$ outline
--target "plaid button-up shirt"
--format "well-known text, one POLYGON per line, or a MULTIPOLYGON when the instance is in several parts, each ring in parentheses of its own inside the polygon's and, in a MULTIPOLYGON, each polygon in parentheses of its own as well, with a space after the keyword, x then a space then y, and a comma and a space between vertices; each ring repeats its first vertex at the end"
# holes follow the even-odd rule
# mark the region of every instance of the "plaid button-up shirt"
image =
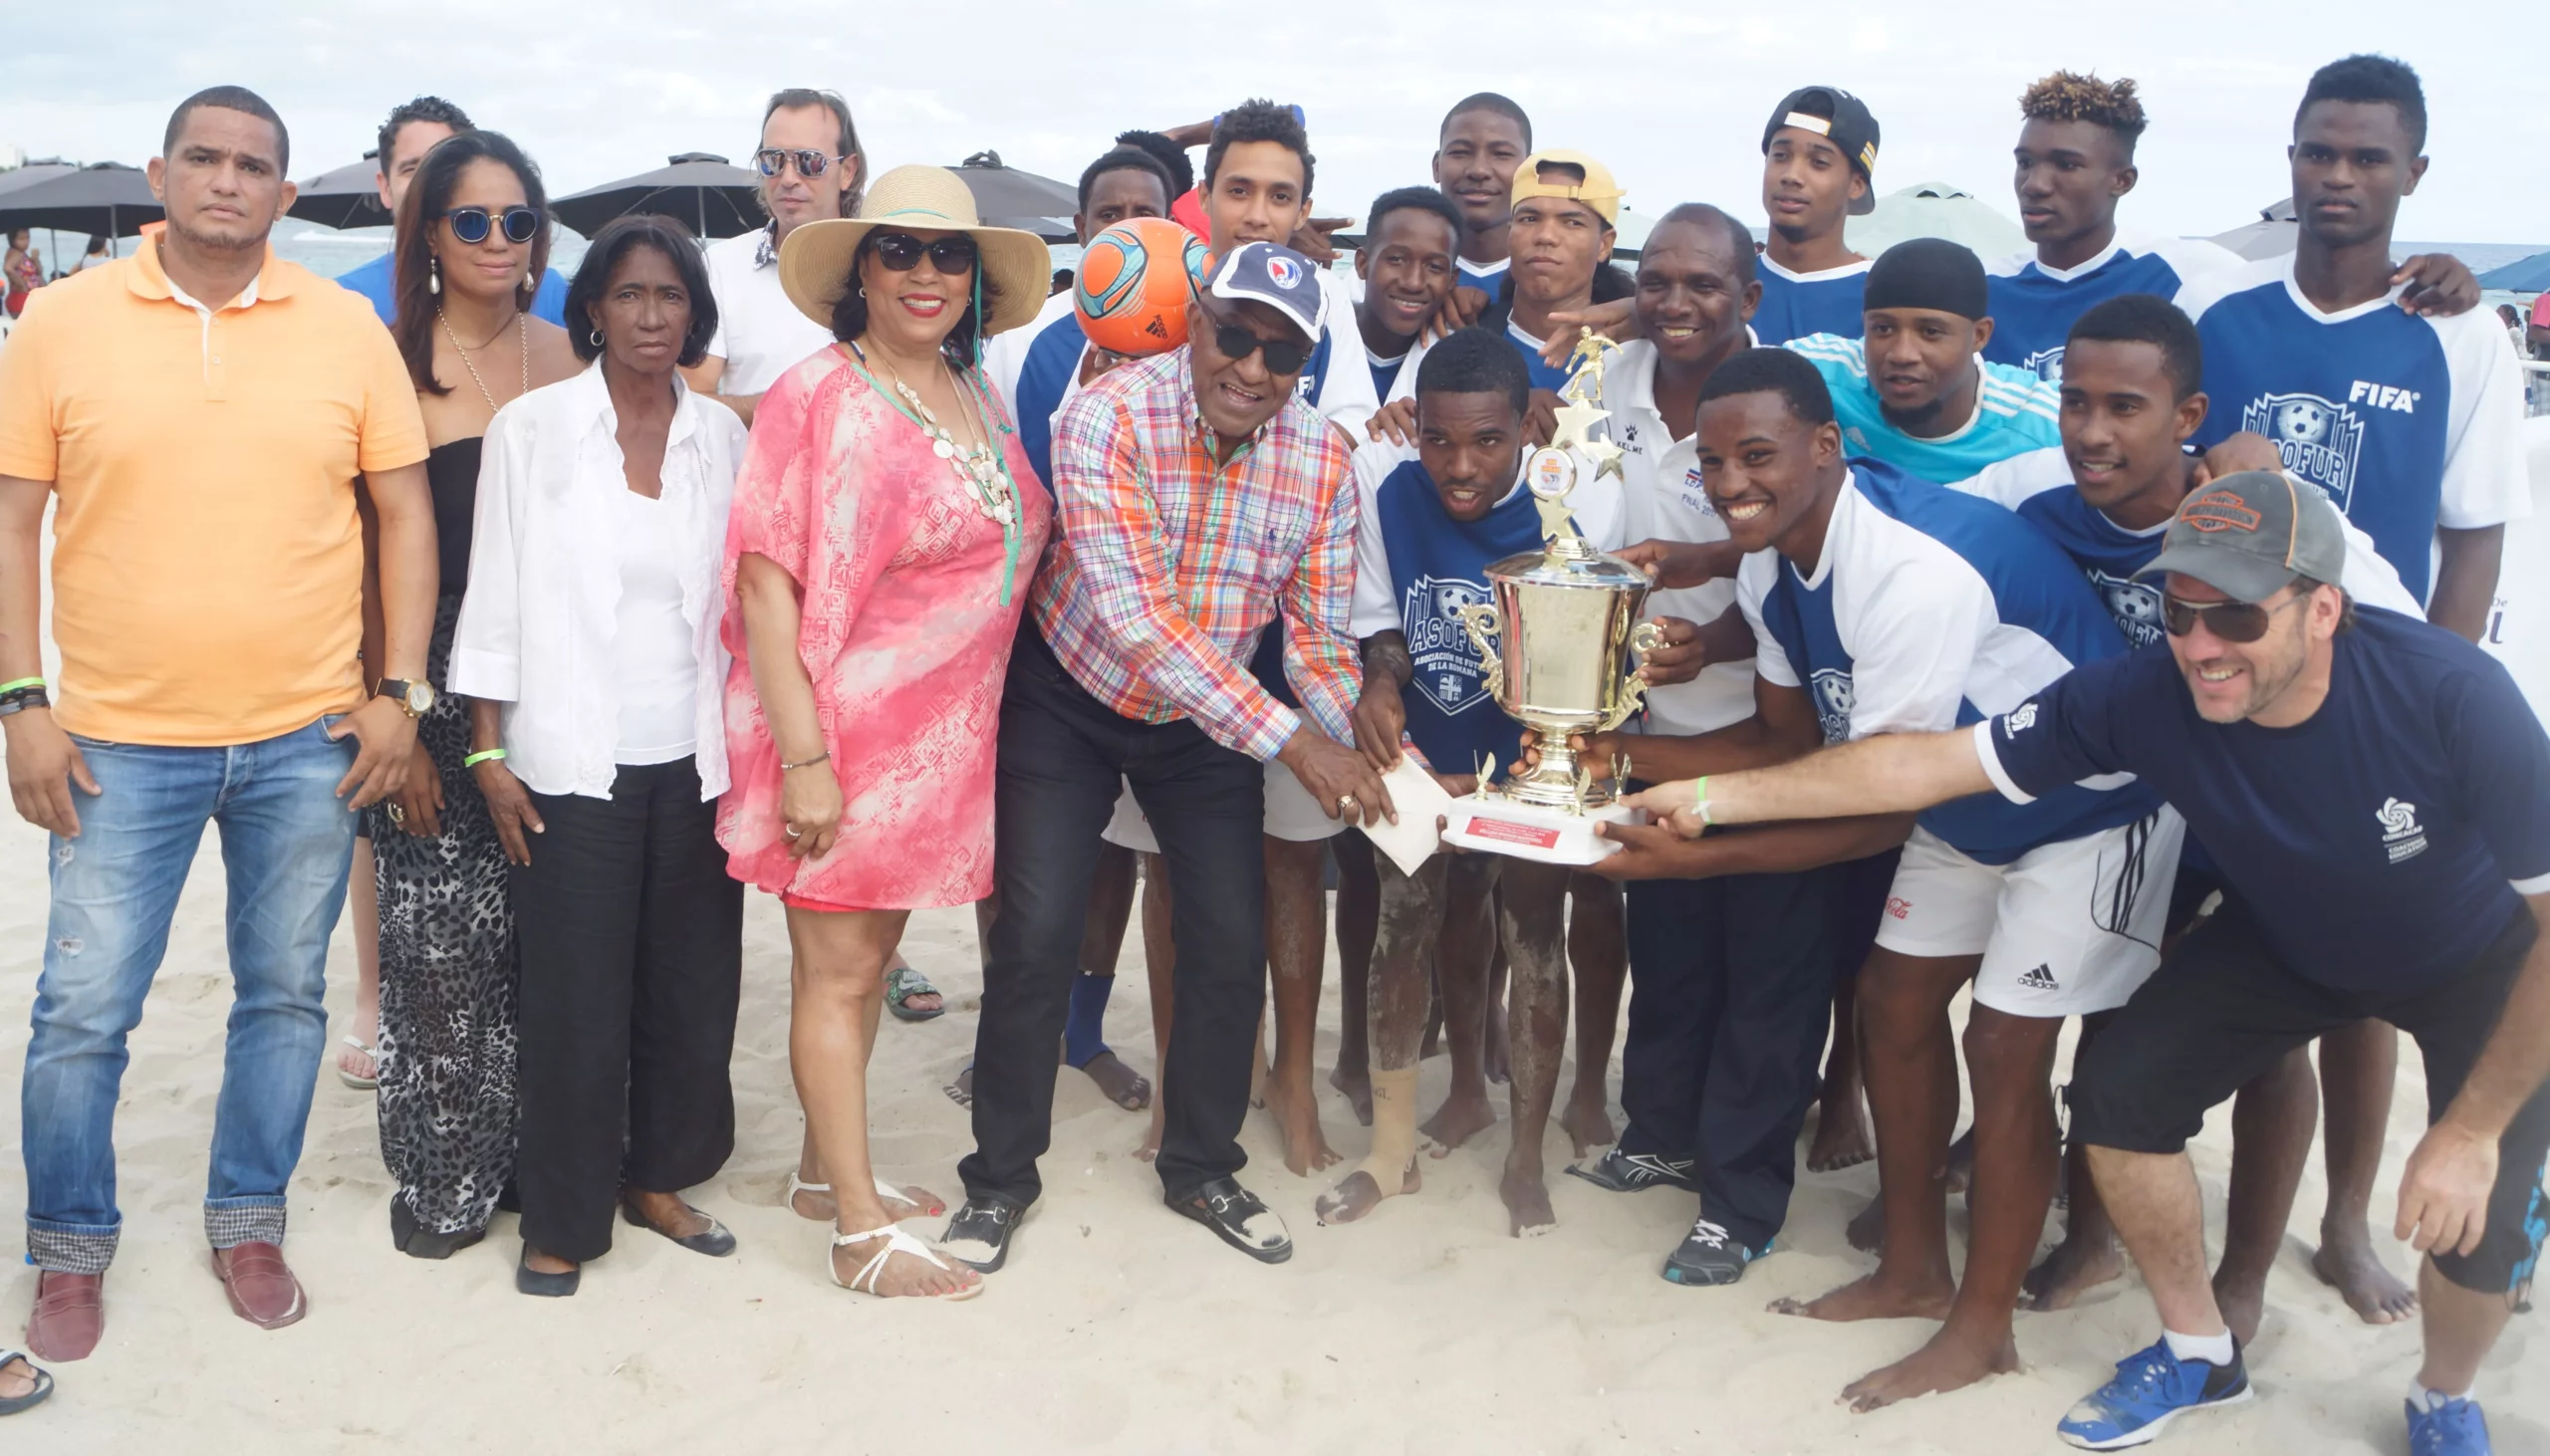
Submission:
POLYGON ((1361 675, 1349 626, 1358 505, 1346 449, 1332 426, 1295 398, 1223 465, 1217 465, 1195 398, 1190 351, 1181 348, 1104 375, 1065 407, 1054 428, 1052 489, 1057 507, 1055 537, 1030 601, 1049 645, 1080 685, 1121 715, 1151 723, 1190 717, 1215 741, 1263 761, 1272 759, 1302 721, 1252 678, 1245 665, 1281 608, 1286 678, 1322 732, 1346 744, 1361 675))

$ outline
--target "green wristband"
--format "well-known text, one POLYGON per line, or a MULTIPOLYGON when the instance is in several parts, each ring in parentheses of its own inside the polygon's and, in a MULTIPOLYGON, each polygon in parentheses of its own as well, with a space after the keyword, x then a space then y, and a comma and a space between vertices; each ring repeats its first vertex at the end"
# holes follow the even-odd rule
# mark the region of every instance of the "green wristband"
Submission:
POLYGON ((508 758, 507 751, 501 747, 473 752, 464 758, 464 768, 473 768, 483 762, 504 760, 508 758))
POLYGON ((32 687, 40 688, 46 686, 46 680, 41 676, 31 676, 0 683, 0 693, 6 693, 32 687))
POLYGON ((1707 796, 1708 776, 1702 776, 1694 781, 1694 811, 1704 826, 1714 825, 1714 821, 1711 816, 1707 796))

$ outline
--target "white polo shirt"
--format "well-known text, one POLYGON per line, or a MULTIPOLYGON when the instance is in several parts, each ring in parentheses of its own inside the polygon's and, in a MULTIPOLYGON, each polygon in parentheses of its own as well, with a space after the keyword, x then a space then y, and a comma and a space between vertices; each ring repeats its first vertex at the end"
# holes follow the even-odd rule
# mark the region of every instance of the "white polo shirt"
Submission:
MULTIPOLYGON (((1610 435, 1622 447, 1624 540, 1631 545, 1654 539, 1699 544, 1726 541, 1730 534, 1705 495, 1696 461, 1696 435, 1675 439, 1657 406, 1654 389, 1657 355, 1652 343, 1636 339, 1623 346, 1607 368, 1604 404, 1611 412, 1610 435)), ((1749 661, 1710 664, 1694 681, 1649 688, 1645 732, 1680 736, 1708 732, 1753 715, 1753 668, 1749 661)), ((1705 626, 1736 604, 1736 584, 1724 577, 1690 589, 1651 591, 1645 616, 1674 616, 1705 626)))
POLYGON ((767 390, 788 368, 836 342, 829 328, 810 319, 787 298, 780 281, 772 229, 768 227, 709 244, 704 257, 720 324, 705 353, 725 362, 717 392, 728 395, 757 395, 767 390))

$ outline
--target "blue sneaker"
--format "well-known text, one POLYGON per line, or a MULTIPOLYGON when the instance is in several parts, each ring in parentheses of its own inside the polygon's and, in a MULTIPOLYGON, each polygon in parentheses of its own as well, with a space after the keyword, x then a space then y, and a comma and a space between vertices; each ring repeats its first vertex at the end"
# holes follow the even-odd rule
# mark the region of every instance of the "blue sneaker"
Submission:
POLYGON ((2230 1365, 2176 1358, 2165 1339, 2118 1362, 2116 1377, 2078 1403, 2058 1425, 2058 1436, 2074 1447, 2101 1451, 2127 1448, 2153 1441, 2172 1418, 2186 1411, 2241 1403, 2251 1398, 2252 1390, 2236 1343, 2230 1365))
POLYGON ((2449 1399, 2435 1408, 2423 1409, 2414 1400, 2406 1403, 2411 1456, 2489 1456, 2491 1445, 2487 1426, 2479 1404, 2470 1398, 2449 1399))

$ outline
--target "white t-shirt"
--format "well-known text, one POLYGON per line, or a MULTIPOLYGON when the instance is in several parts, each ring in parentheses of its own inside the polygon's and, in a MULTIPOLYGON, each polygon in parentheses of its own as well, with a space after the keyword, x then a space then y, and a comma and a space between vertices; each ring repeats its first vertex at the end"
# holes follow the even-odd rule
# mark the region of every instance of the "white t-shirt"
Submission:
POLYGON ((726 364, 717 385, 721 395, 757 395, 767 390, 788 368, 835 343, 830 327, 816 323, 788 300, 781 284, 769 228, 716 241, 705 248, 705 263, 720 322, 705 352, 726 364), (770 248, 770 262, 761 262, 764 248, 770 248))
POLYGON ((684 554, 677 527, 680 507, 625 489, 620 492, 619 589, 612 668, 620 686, 617 762, 628 766, 670 763, 690 755, 696 744, 695 705, 698 672, 683 597, 684 554))
MULTIPOLYGON (((1623 346, 1607 368, 1605 404, 1612 412, 1611 437, 1622 447, 1624 539, 1628 545, 1657 540, 1703 544, 1728 540, 1729 534, 1702 489, 1694 435, 1675 440, 1655 402, 1656 350, 1651 342, 1636 339, 1623 346)), ((1752 668, 1747 660, 1712 664, 1691 682, 1649 688, 1644 732, 1691 736, 1739 721, 1753 713, 1752 668)), ((1644 609, 1646 617, 1673 616, 1706 626, 1735 604, 1736 583, 1725 577, 1692 589, 1652 591, 1644 609)))

